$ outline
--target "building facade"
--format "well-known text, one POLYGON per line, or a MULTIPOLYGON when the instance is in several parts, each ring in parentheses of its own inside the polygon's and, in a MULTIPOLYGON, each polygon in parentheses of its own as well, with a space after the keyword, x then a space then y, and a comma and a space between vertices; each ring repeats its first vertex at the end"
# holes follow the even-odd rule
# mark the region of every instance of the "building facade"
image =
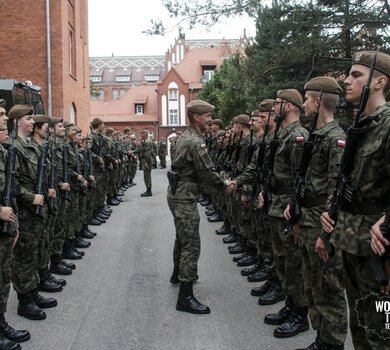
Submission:
POLYGON ((131 128, 133 133, 139 138, 141 129, 147 129, 151 138, 163 138, 167 139, 178 131, 184 131, 188 125, 188 120, 186 116, 186 106, 191 100, 196 99, 204 83, 211 79, 216 69, 220 67, 224 60, 237 52, 243 53, 248 41, 244 34, 242 39, 226 40, 187 40, 183 37, 179 37, 164 56, 102 57, 90 57, 91 103, 91 118, 98 117, 102 119, 107 126, 122 130, 127 127, 131 128))
MULTIPOLYGON (((87 133, 90 120, 90 92, 88 42, 88 0, 58 0, 49 2, 50 18, 50 30, 52 109, 52 116, 60 116, 69 121, 73 121, 87 133)), ((47 9, 45 0, 36 0, 32 3, 28 0, 16 0, 12 1, 0 0, 0 6, 2 13, 0 24, 0 77, 22 81, 28 80, 42 88, 41 92, 45 107, 46 114, 48 112, 48 91, 47 36, 46 19, 47 9)))

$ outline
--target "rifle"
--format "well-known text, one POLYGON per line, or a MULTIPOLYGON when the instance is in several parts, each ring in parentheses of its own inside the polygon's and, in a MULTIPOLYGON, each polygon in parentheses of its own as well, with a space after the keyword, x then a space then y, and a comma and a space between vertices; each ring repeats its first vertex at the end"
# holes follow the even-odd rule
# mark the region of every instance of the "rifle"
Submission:
POLYGON ((223 146, 224 141, 226 137, 226 133, 222 138, 220 145, 218 147, 218 143, 217 145, 217 149, 215 161, 216 167, 218 172, 219 171, 221 170, 219 166, 217 164, 218 159, 220 156, 222 152, 223 146))
MULTIPOLYGON (((12 207, 17 214, 17 206, 15 198, 15 173, 16 153, 16 149, 15 142, 18 136, 18 119, 16 116, 11 135, 11 140, 10 145, 8 149, 6 166, 5 179, 5 184, 2 201, 2 205, 5 207, 12 207)), ((1 233, 6 235, 13 236, 13 229, 9 221, 1 221, 1 233)))
MULTIPOLYGON (((47 155, 48 151, 49 131, 49 125, 51 117, 49 115, 49 121, 46 129, 45 130, 45 137, 41 147, 41 151, 38 163, 38 174, 37 179, 36 194, 43 195, 45 195, 44 191, 45 189, 46 165, 47 155)), ((35 214, 39 216, 42 220, 45 216, 43 210, 43 206, 39 205, 35 207, 35 214)))
MULTIPOLYGON (((67 132, 65 127, 65 129, 64 142, 62 150, 63 171, 62 178, 63 182, 65 183, 69 183, 68 161, 68 149, 67 132)), ((64 192, 64 196, 66 200, 70 201, 70 195, 68 190, 65 190, 64 192)))
POLYGON ((87 143, 87 147, 86 151, 87 151, 86 157, 88 160, 89 166, 88 168, 89 172, 88 181, 88 185, 91 189, 95 190, 96 189, 96 185, 94 180, 90 180, 90 176, 94 176, 94 172, 92 159, 91 144, 88 140, 87 143))
MULTIPOLYGON (((388 285, 389 279, 386 269, 386 264, 390 259, 390 250, 387 246, 385 252, 382 256, 377 255, 372 252, 370 259, 370 264, 375 275, 376 280, 380 286, 384 287, 388 285)), ((385 218, 384 222, 380 225, 380 229, 385 239, 390 240, 390 216, 389 211, 386 211, 385 218)))
POLYGON ((240 157, 241 150, 242 146, 241 143, 243 135, 243 130, 241 130, 239 139, 237 144, 236 145, 235 156, 234 161, 233 176, 234 178, 238 176, 237 171, 238 164, 240 157))
POLYGON ((253 203, 256 199, 260 191, 258 191, 258 184, 262 182, 261 175, 263 168, 264 170, 264 165, 265 153, 267 144, 265 140, 269 132, 269 127, 270 119, 272 111, 269 111, 268 120, 266 125, 265 126, 263 137, 261 143, 260 143, 257 157, 256 162, 256 174, 255 181, 253 185, 252 190, 251 200, 253 203))
POLYGON ((282 99, 280 109, 280 114, 275 117, 276 125, 273 139, 270 144, 270 151, 268 161, 268 165, 266 171, 266 178, 264 184, 263 196, 264 198, 264 207, 268 209, 272 201, 271 188, 275 188, 274 164, 276 153, 278 148, 280 144, 280 140, 278 136, 279 131, 283 118, 282 114, 283 108, 283 101, 282 99))
POLYGON ((293 201, 290 208, 290 214, 291 218, 289 221, 289 225, 288 230, 298 223, 299 219, 301 216, 301 207, 302 203, 305 193, 305 178, 309 165, 312 155, 312 151, 314 147, 314 139, 315 137, 314 132, 316 129, 319 116, 319 111, 322 99, 323 93, 322 88, 321 90, 318 105, 317 104, 316 109, 313 114, 311 127, 310 130, 308 140, 304 142, 303 148, 303 152, 300 164, 298 175, 296 177, 294 189, 293 201))
MULTIPOLYGON (((357 147, 362 134, 364 130, 362 125, 359 126, 360 119, 366 107, 370 93, 370 87, 375 67, 377 56, 377 52, 370 67, 370 71, 367 83, 362 90, 358 110, 353 125, 348 128, 345 147, 341 161, 339 174, 330 205, 328 209, 328 215, 334 222, 336 224, 338 217, 339 210, 351 207, 353 199, 354 193, 351 180, 351 174, 353 169, 355 156, 357 151, 357 147)), ((327 248, 329 256, 334 256, 334 247, 329 242, 331 234, 325 236, 328 238, 327 242, 324 242, 327 248)))
MULTIPOLYGON (((49 188, 57 189, 58 184, 57 181, 57 164, 56 143, 56 135, 54 130, 53 135, 53 139, 51 143, 50 150, 50 160, 51 164, 49 178, 49 188)), ((53 203, 53 198, 49 198, 49 204, 53 203)))

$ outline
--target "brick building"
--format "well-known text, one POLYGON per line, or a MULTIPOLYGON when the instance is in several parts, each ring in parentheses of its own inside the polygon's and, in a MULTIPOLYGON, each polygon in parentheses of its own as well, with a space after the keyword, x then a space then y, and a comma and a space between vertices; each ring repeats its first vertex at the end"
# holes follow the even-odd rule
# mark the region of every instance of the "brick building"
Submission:
MULTIPOLYGON (((56 0, 50 2, 50 26, 52 77, 51 81, 52 89, 52 116, 60 116, 67 120, 75 121, 83 130, 85 134, 88 130, 90 110, 89 60, 88 49, 88 0, 56 0)), ((11 1, 0 0, 1 12, 7 15, 1 16, 0 27, 0 77, 24 81, 29 80, 42 88, 41 92, 46 112, 48 112, 48 89, 46 17, 46 0, 15 0, 11 1)))
POLYGON ((248 42, 245 35, 242 39, 226 40, 187 40, 183 37, 179 37, 164 56, 100 57, 90 57, 91 103, 91 118, 98 117, 102 119, 106 125, 121 130, 129 126, 138 138, 142 129, 148 129, 150 137, 168 138, 179 130, 185 130, 189 124, 186 115, 186 105, 198 95, 204 83, 212 78, 215 70, 220 67, 224 59, 231 56, 238 51, 242 53, 248 42))

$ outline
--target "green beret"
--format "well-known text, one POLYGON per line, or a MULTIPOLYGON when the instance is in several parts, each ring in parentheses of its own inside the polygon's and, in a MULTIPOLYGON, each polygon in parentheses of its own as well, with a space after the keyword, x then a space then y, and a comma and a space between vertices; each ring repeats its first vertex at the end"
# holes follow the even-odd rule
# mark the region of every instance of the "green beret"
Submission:
POLYGON ((69 121, 64 121, 63 124, 65 128, 67 128, 75 125, 73 124, 75 123, 67 122, 69 121))
POLYGON ((94 127, 95 127, 103 123, 103 120, 99 118, 94 118, 91 123, 91 126, 94 127))
POLYGON ((221 128, 223 128, 223 124, 221 120, 219 119, 214 119, 213 121, 212 119, 212 124, 217 125, 221 128))
POLYGON ((148 133, 148 130, 144 129, 141 131, 141 135, 143 133, 148 133))
POLYGON ((76 126, 75 129, 76 133, 81 133, 82 131, 82 129, 76 126))
POLYGON ((375 66, 375 70, 376 70, 384 74, 388 77, 390 77, 390 55, 381 52, 373 51, 362 51, 354 54, 352 58, 352 65, 357 64, 363 65, 369 67, 371 67, 373 61, 376 53, 377 55, 375 66))
POLYGON ((205 114, 213 111, 215 108, 214 106, 202 100, 192 100, 187 106, 188 111, 189 111, 196 114, 205 114))
POLYGON ((239 115, 234 118, 234 122, 237 123, 244 125, 250 125, 250 117, 248 115, 242 114, 240 115, 239 115))
POLYGON ((35 123, 48 123, 49 121, 49 117, 45 115, 39 114, 33 116, 33 119, 35 123))
POLYGON ((5 108, 6 106, 6 101, 4 99, 0 99, 0 107, 5 108))
POLYGON ((268 112, 272 111, 274 104, 275 100, 271 99, 266 99, 262 101, 261 101, 258 106, 260 112, 268 112))
POLYGON ((61 122, 62 124, 63 120, 64 119, 56 117, 52 117, 51 119, 50 117, 49 126, 50 127, 54 127, 56 124, 61 122))
POLYGON ((326 93, 341 95, 343 91, 341 87, 333 77, 323 76, 319 77, 316 77, 312 79, 307 82, 304 88, 307 91, 322 91, 326 93))
POLYGON ((301 109, 303 109, 303 101, 302 96, 297 89, 286 89, 284 90, 279 90, 277 94, 277 97, 293 104, 301 109))
POLYGON ((33 113, 33 109, 32 107, 27 105, 23 105, 17 104, 18 105, 14 105, 10 110, 8 114, 8 118, 10 119, 17 118, 21 118, 26 115, 30 115, 33 113))
POLYGON ((113 128, 108 128, 105 130, 106 134, 107 135, 111 134, 115 131, 114 130, 113 128))
POLYGON ((218 137, 224 137, 225 136, 227 132, 225 130, 221 130, 217 133, 216 137, 220 138, 218 137))
POLYGON ((255 117, 259 117, 260 115, 260 111, 258 110, 254 110, 253 112, 252 110, 251 117, 251 118, 255 117))

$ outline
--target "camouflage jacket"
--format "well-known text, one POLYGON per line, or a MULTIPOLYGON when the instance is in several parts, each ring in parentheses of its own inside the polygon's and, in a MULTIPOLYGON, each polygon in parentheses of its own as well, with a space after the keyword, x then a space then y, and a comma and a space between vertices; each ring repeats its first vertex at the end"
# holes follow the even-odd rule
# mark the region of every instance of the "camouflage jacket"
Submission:
POLYGON ((288 125, 279 132, 280 144, 276 152, 273 173, 274 173, 276 182, 274 188, 278 192, 277 194, 273 193, 272 196, 273 200, 269 212, 269 216, 282 218, 284 217, 283 213, 288 204, 292 202, 293 189, 295 178, 298 173, 305 139, 307 139, 308 134, 307 130, 302 127, 298 121, 296 121, 288 125))
POLYGON ((164 157, 162 156, 166 156, 167 150, 167 146, 166 142, 160 142, 159 145, 158 151, 158 155, 164 157))
POLYGON ((344 148, 345 134, 336 121, 332 121, 321 128, 314 131, 315 139, 309 166, 305 178, 305 196, 302 208, 302 216, 301 223, 306 226, 313 227, 321 227, 320 218, 321 214, 325 211, 331 197, 337 181, 338 173, 342 155, 344 148), (321 200, 321 204, 317 203, 321 200))
POLYGON ((147 140, 141 140, 140 146, 139 149, 139 158, 141 165, 146 164, 150 166, 152 165, 152 159, 154 155, 153 149, 153 145, 151 141, 147 140))
POLYGON ((352 183, 355 192, 354 211, 359 213, 352 214, 346 211, 340 211, 338 220, 333 238, 336 246, 352 254, 363 256, 368 256, 371 249, 370 244, 370 232, 371 226, 379 220, 385 209, 389 209, 390 188, 390 101, 378 108, 369 116, 361 120, 362 125, 366 125, 363 133, 359 141, 354 162, 354 168, 351 175, 352 183), (363 211, 367 210, 368 206, 376 206, 384 210, 379 209, 377 214, 365 215, 363 211))
POLYGON ((179 181, 175 195, 173 195, 168 187, 168 197, 175 200, 196 201, 199 193, 199 184, 214 187, 220 187, 223 185, 223 181, 219 174, 215 172, 215 168, 205 144, 204 137, 191 127, 189 127, 181 136, 178 140, 176 146, 176 154, 174 160, 173 158, 172 166, 179 175, 191 177, 194 179, 194 182, 185 182, 179 181))

